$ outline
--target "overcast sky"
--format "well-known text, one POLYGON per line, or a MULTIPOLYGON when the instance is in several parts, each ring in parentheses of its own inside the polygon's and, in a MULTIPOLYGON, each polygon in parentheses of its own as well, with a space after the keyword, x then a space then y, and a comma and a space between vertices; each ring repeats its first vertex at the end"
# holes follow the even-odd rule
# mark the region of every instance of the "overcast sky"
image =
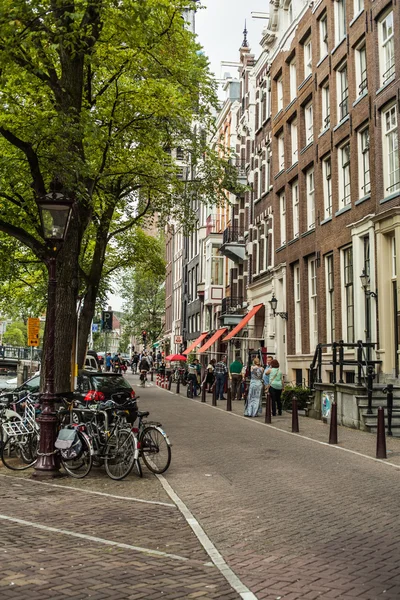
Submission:
POLYGON ((239 49, 243 40, 243 32, 245 19, 247 23, 248 35, 248 44, 257 58, 261 50, 259 44, 262 29, 267 24, 265 19, 252 19, 251 12, 269 12, 269 0, 202 0, 201 4, 206 7, 199 10, 196 15, 196 31, 199 43, 204 47, 205 54, 209 57, 211 68, 217 79, 223 78, 225 72, 230 72, 233 77, 237 74, 234 67, 220 66, 221 61, 238 62, 239 58, 239 49))

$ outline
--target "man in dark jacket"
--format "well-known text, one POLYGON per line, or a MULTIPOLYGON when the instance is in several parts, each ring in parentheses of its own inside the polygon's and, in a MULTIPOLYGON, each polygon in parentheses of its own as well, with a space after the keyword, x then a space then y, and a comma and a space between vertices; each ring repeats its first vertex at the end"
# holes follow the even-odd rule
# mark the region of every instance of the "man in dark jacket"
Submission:
POLYGON ((147 373, 150 369, 150 366, 146 353, 142 356, 142 358, 139 364, 141 387, 145 387, 145 385, 147 378, 147 373))

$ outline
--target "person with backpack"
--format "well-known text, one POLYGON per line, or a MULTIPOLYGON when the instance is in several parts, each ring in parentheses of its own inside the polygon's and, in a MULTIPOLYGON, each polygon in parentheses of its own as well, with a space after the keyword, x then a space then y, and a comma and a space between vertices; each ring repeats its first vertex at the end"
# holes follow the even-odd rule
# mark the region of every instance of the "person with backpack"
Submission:
POLYGON ((145 384, 147 380, 147 374, 150 369, 150 366, 146 353, 142 356, 142 358, 139 364, 141 387, 145 387, 145 384))

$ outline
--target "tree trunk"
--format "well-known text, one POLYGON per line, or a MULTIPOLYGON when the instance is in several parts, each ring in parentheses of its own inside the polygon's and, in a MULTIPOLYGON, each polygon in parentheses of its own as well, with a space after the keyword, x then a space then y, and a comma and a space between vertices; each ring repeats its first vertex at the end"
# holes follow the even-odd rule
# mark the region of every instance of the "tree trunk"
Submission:
POLYGON ((82 368, 84 364, 88 339, 90 332, 90 328, 95 311, 98 286, 89 285, 88 289, 85 295, 82 310, 80 314, 78 329, 78 368, 82 368))

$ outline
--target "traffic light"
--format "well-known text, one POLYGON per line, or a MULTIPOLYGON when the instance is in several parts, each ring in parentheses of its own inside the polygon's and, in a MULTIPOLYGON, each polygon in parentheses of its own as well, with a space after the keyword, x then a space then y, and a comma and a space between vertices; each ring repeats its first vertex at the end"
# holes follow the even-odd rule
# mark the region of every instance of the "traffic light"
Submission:
POLYGON ((145 344, 146 341, 147 333, 146 331, 142 331, 142 339, 145 344))

